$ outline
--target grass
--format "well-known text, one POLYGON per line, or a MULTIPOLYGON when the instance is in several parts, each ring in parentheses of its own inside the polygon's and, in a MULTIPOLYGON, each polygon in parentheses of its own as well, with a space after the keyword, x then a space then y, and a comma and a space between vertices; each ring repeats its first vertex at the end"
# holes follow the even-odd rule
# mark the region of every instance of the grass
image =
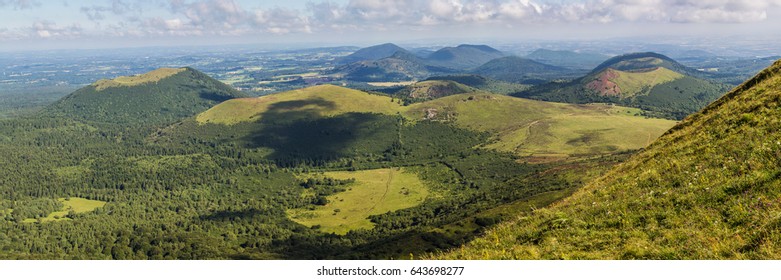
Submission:
POLYGON ((451 95, 476 92, 477 89, 452 81, 446 80, 428 80, 409 85, 403 90, 403 94, 410 98, 417 99, 431 99, 451 95))
MULTIPOLYGON (((58 200, 63 204, 63 208, 59 211, 54 212, 50 213, 47 217, 41 218, 42 222, 62 221, 73 220, 70 218, 66 217, 70 211, 77 213, 84 213, 93 211, 98 208, 102 207, 107 203, 103 201, 85 199, 83 198, 72 197, 70 198, 59 198, 58 200)), ((24 223, 32 223, 37 222, 37 219, 28 218, 22 221, 24 223)))
POLYGON ((302 116, 308 113, 323 117, 337 115, 350 112, 369 112, 393 115, 402 110, 400 105, 392 101, 390 97, 369 94, 364 92, 331 85, 318 86, 255 98, 245 98, 229 100, 218 105, 198 115, 196 119, 200 124, 213 123, 230 125, 250 121, 259 121, 265 113, 270 111, 279 112, 302 112, 302 116))
POLYGON ((777 167, 781 164, 781 109, 781 60, 771 67, 673 128, 646 149, 558 203, 497 227, 464 247, 436 257, 451 259, 780 259, 781 255, 781 174, 777 167))
POLYGON ((329 204, 322 206, 318 206, 307 209, 294 209, 288 210, 288 215, 292 220, 307 226, 320 225, 320 231, 339 234, 345 234, 351 230, 364 229, 370 229, 374 226, 369 219, 370 216, 416 206, 423 202, 429 193, 427 189, 417 176, 403 169, 391 168, 349 172, 325 172, 325 176, 337 179, 347 179, 354 178, 356 182, 347 186, 348 190, 328 196, 329 204))
MULTIPOLYGON (((577 105, 530 100, 485 93, 474 93, 453 95, 407 106, 401 106, 388 97, 368 94, 360 91, 329 85, 324 85, 256 98, 238 99, 229 100, 197 116, 197 121, 202 124, 215 123, 230 125, 248 121, 256 121, 277 116, 284 116, 284 121, 290 121, 291 112, 300 112, 300 117, 326 117, 352 112, 369 112, 391 115, 400 113, 409 120, 422 120, 430 117, 435 120, 451 122, 460 127, 493 135, 492 142, 486 148, 513 153, 525 157, 563 157, 585 154, 603 154, 643 148, 676 123, 674 121, 648 118, 637 116, 641 111, 637 109, 601 104, 577 105)), ((440 81, 429 81, 433 83, 443 83, 440 81)))
POLYGON ((643 148, 676 123, 672 120, 652 119, 636 116, 638 109, 600 104, 577 105, 539 101, 487 94, 472 94, 451 96, 412 106, 404 113, 409 118, 420 118, 427 109, 436 109, 439 116, 453 116, 455 124, 468 129, 491 133, 494 137, 494 142, 485 147, 514 153, 520 156, 560 156, 609 153, 643 148))
POLYGON ((186 68, 161 68, 144 74, 132 76, 123 76, 110 80, 103 79, 98 81, 93 84, 98 92, 111 87, 132 86, 159 81, 167 77, 169 77, 186 70, 186 68))
POLYGON ((657 85, 672 81, 684 77, 683 75, 663 67, 659 67, 651 71, 643 72, 630 72, 614 70, 618 75, 618 77, 612 80, 621 89, 622 97, 625 98, 640 94, 643 94, 645 89, 649 89, 657 85))

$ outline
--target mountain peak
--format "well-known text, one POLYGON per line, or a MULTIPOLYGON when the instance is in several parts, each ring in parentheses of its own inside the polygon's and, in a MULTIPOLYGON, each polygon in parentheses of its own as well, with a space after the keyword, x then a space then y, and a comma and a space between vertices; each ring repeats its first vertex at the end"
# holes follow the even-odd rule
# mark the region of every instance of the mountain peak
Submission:
POLYGON ((392 43, 385 43, 360 49, 349 55, 338 59, 338 62, 342 64, 347 64, 362 61, 370 61, 377 60, 389 57, 393 55, 398 52, 407 52, 407 50, 392 43))
POLYGON ((54 116, 106 123, 153 123, 157 124, 174 121, 194 115, 220 102, 245 95, 197 70, 185 66, 185 68, 161 68, 144 74, 101 80, 78 90, 51 105, 44 110, 44 114, 54 116))
POLYGON ((640 52, 621 55, 610 58, 595 68, 592 73, 600 72, 608 68, 616 70, 634 72, 652 71, 659 67, 663 67, 684 74, 690 74, 695 71, 662 54, 651 52, 640 52))

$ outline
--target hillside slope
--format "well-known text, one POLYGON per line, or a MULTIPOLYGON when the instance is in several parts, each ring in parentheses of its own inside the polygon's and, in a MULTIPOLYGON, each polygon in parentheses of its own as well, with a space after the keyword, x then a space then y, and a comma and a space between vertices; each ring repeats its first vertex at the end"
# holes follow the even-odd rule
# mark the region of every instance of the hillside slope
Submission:
POLYGON ((512 95, 520 97, 551 101, 573 103, 612 103, 639 108, 652 112, 651 116, 680 119, 700 109, 720 96, 729 87, 698 78, 697 71, 686 67, 663 55, 652 53, 636 53, 614 57, 604 62, 587 75, 569 82, 560 83, 556 82, 541 85, 512 95))
POLYGON ((439 256, 443 258, 516 259, 520 258, 567 259, 781 259, 781 174, 778 168, 781 163, 781 109, 781 60, 670 130, 645 150, 554 206, 536 211, 531 215, 500 226, 461 249, 439 256))
MULTIPOLYGON (((613 153, 642 148, 675 124, 673 121, 647 118, 636 116, 639 110, 609 105, 579 105, 545 102, 477 92, 456 94, 404 107, 387 96, 374 95, 359 91, 330 85, 314 87, 255 98, 245 98, 226 101, 200 114, 196 118, 199 124, 217 124, 230 125, 266 122, 289 122, 294 119, 334 118, 351 113, 368 113, 389 116, 400 115, 411 121, 429 121, 453 124, 460 128, 489 134, 491 138, 486 148, 507 152, 526 157, 562 157, 613 153)), ((470 89, 462 85, 461 91, 470 89)), ((438 85, 444 82, 435 80, 438 85)))
POLYGON ((242 93, 194 69, 189 68, 163 68, 139 75, 128 77, 120 77, 110 80, 101 80, 74 92, 46 108, 41 114, 48 116, 70 118, 82 120, 108 123, 131 124, 139 123, 154 124, 165 123, 192 116, 228 99, 247 96, 242 93))

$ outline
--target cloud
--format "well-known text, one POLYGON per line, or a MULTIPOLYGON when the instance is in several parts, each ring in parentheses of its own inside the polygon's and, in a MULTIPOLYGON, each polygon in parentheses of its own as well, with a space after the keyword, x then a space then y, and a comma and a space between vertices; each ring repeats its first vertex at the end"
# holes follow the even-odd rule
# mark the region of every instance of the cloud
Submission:
MULTIPOLYGON (((600 24, 629 23, 744 23, 767 21, 781 5, 781 0, 752 1, 748 0, 715 0, 709 1, 687 0, 433 0, 429 1, 409 0, 351 0, 344 2, 313 0, 300 10, 281 7, 267 8, 244 8, 235 0, 106 0, 98 4, 72 8, 96 24, 85 30, 77 23, 61 26, 48 21, 36 21, 31 28, 6 26, 0 32, 0 39, 19 37, 53 38, 82 36, 86 34, 97 36, 236 36, 270 34, 297 34, 340 32, 384 31, 413 32, 420 30, 453 30, 465 26, 513 28, 530 24, 553 26, 567 24, 593 23, 600 24)), ((32 0, 0 0, 0 8, 29 9, 40 4, 32 0)))
POLYGON ((37 21, 32 24, 29 30, 31 35, 34 37, 46 39, 55 38, 76 38, 81 36, 84 30, 77 24, 66 26, 59 26, 53 22, 47 21, 37 21))
POLYGON ((41 4, 40 2, 32 0, 0 0, 0 8, 5 7, 12 7, 15 9, 32 9, 32 8, 40 6, 41 4))

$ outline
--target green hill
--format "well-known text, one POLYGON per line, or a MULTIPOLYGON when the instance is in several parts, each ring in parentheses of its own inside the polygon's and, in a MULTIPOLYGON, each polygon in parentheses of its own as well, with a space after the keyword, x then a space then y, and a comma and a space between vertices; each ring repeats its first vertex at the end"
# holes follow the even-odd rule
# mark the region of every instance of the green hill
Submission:
POLYGON ((412 119, 428 119, 453 123, 462 128, 489 133, 492 139, 487 148, 511 153, 533 160, 537 158, 559 158, 574 156, 614 153, 643 148, 675 123, 669 120, 649 119, 636 116, 639 110, 607 105, 577 105, 539 101, 489 94, 478 94, 455 95, 409 106, 403 114, 412 119))
POLYGON ((245 95, 226 85, 192 68, 162 68, 144 74, 128 77, 120 77, 110 80, 101 80, 74 92, 44 109, 42 115, 49 116, 70 118, 81 120, 108 123, 129 124, 136 123, 157 124, 171 122, 197 114, 223 101, 245 95))
POLYGON ((452 81, 478 89, 499 94, 510 94, 528 89, 531 85, 526 85, 506 82, 484 77, 479 75, 467 74, 456 74, 452 75, 433 76, 426 79, 427 80, 447 80, 452 81))
POLYGON ((538 101, 477 92, 467 87, 453 82, 430 81, 420 83, 418 92, 430 94, 431 88, 441 86, 453 93, 460 91, 472 91, 465 94, 456 94, 404 107, 389 97, 369 94, 364 92, 330 85, 319 86, 260 97, 229 100, 198 115, 195 119, 201 124, 217 124, 230 125, 260 123, 289 123, 296 120, 335 118, 352 113, 368 113, 389 116, 400 114, 410 121, 431 121, 453 124, 460 128, 490 134, 490 143, 486 143, 487 148, 531 158, 547 157, 564 158, 571 156, 617 153, 642 148, 675 124, 670 120, 650 119, 638 116, 640 110, 608 105, 576 105, 538 101))
POLYGON ((711 82, 692 76, 696 71, 688 68, 662 55, 651 53, 638 53, 614 57, 603 63, 587 75, 569 82, 556 82, 540 85, 527 90, 513 94, 515 96, 550 101, 573 103, 610 103, 639 108, 651 112, 648 115, 674 119, 681 119, 687 115, 697 111, 720 96, 722 92, 727 91, 728 86, 711 82))
POLYGON ((388 57, 376 60, 364 60, 337 67, 330 72, 351 81, 364 82, 391 82, 419 80, 429 76, 433 73, 444 73, 451 72, 451 70, 429 65, 423 60, 408 52, 404 51, 400 51, 395 53, 388 57))
POLYGON ((393 55, 398 52, 407 52, 407 50, 396 45, 391 43, 387 43, 385 44, 377 45, 364 48, 360 49, 349 55, 339 59, 337 59, 337 63, 346 64, 362 61, 370 61, 377 60, 389 57, 393 55))
POLYGON ((463 248, 438 257, 460 259, 468 258, 505 259, 531 258, 557 259, 781 259, 781 230, 779 216, 781 212, 781 173, 778 168, 781 163, 781 132, 778 128, 781 124, 781 60, 771 66, 673 128, 647 148, 599 179, 593 181, 570 197, 550 207, 499 226, 463 248))
POLYGON ((504 56, 503 53, 495 49, 485 45, 469 45, 463 44, 456 47, 445 47, 429 55, 426 59, 429 64, 436 66, 461 70, 473 68, 481 65, 493 59, 499 58, 504 56))
POLYGON ((432 80, 431 79, 424 81, 415 83, 411 85, 403 87, 403 88, 393 94, 394 97, 402 99, 407 103, 411 103, 429 100, 452 95, 477 92, 477 89, 449 80, 432 80))
POLYGON ((551 80, 564 78, 573 75, 572 71, 564 68, 541 63, 528 59, 515 56, 508 56, 494 59, 472 70, 471 73, 507 82, 523 84, 540 84, 551 80))

